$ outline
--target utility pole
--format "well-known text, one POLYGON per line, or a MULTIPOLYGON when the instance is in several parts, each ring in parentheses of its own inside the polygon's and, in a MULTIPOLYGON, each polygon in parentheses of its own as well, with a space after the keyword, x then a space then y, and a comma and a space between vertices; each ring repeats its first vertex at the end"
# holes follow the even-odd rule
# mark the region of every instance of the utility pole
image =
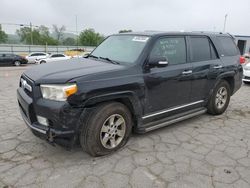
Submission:
POLYGON ((31 45, 33 45, 33 40, 32 27, 32 23, 30 21, 30 33, 31 41, 31 45))
POLYGON ((226 29, 226 25, 228 13, 227 15, 226 13, 224 21, 223 33, 225 33, 226 29))
POLYGON ((78 48, 78 27, 77 14, 76 16, 76 38, 77 50, 78 48))

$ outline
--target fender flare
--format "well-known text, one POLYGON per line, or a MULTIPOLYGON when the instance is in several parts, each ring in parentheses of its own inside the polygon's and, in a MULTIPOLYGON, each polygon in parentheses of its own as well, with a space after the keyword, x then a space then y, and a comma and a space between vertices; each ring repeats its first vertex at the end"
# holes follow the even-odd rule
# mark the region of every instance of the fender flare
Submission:
MULTIPOLYGON (((138 122, 138 118, 142 116, 142 111, 143 108, 139 98, 134 92, 130 91, 124 91, 120 92, 115 92, 104 94, 98 95, 90 98, 84 101, 82 105, 83 105, 83 108, 87 108, 95 105, 99 103, 111 101, 128 100, 129 100, 130 103, 132 107, 133 108, 131 113, 136 119, 138 122)), ((127 104, 126 106, 128 106, 127 104)), ((131 109, 130 110, 131 112, 131 109)))
MULTIPOLYGON (((234 81, 234 77, 236 73, 234 72, 236 71, 229 71, 231 72, 226 72, 224 73, 219 75, 216 80, 215 83, 211 89, 210 88, 209 95, 208 100, 209 100, 213 92, 215 87, 219 84, 219 82, 225 78, 229 78, 227 77, 233 78, 234 81)), ((233 92, 232 90, 231 92, 233 92)))

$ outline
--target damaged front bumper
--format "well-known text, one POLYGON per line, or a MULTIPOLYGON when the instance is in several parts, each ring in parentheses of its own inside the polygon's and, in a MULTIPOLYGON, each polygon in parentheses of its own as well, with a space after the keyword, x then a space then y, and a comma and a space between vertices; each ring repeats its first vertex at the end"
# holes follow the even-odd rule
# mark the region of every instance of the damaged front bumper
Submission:
POLYGON ((56 143, 68 147, 73 145, 78 135, 79 130, 78 129, 79 122, 79 118, 82 112, 82 108, 75 108, 70 106, 67 102, 63 102, 49 101, 45 99, 40 98, 34 101, 33 97, 28 95, 23 88, 18 88, 17 92, 17 96, 19 107, 20 112, 24 121, 34 134, 39 137, 46 140, 51 143, 56 143), (37 116, 45 117, 48 121, 48 124, 46 125, 39 123, 37 116))

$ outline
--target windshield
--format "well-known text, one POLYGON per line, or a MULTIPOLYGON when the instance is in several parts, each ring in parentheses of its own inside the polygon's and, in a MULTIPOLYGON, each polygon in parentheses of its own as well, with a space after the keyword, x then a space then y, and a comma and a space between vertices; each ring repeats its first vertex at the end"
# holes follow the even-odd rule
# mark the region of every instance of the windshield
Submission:
POLYGON ((141 53, 146 44, 147 40, 148 42, 149 37, 145 36, 125 35, 115 35, 109 37, 96 48, 91 54, 92 55, 98 57, 107 58, 114 61, 124 63, 134 63, 137 59, 141 53))

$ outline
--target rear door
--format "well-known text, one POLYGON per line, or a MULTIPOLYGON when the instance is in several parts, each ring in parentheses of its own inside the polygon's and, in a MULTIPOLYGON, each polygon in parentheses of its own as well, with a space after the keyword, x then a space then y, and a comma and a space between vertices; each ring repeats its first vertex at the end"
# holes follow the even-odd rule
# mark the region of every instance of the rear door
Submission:
POLYGON ((12 54, 4 54, 3 61, 3 62, 5 65, 9 65, 13 64, 14 60, 14 55, 12 54))
POLYGON ((189 36, 188 43, 189 43, 190 55, 190 60, 192 63, 193 70, 192 71, 192 80, 191 99, 192 101, 196 101, 205 100, 207 97, 211 88, 213 87, 216 81, 217 76, 222 72, 223 65, 221 60, 219 59, 218 54, 213 43, 212 42, 209 37, 205 36, 189 36))

